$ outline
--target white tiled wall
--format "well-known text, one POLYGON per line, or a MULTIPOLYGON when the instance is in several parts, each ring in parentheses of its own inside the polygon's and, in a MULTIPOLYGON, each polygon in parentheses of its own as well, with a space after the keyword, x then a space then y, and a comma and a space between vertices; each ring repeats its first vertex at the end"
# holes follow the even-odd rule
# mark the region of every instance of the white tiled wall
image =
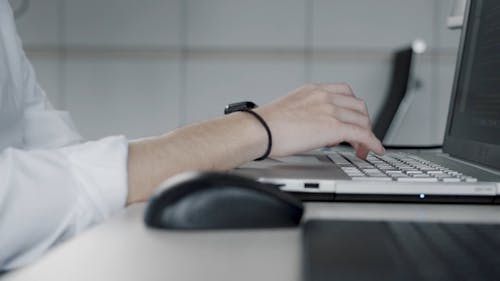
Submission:
POLYGON ((250 1, 218 0, 187 0, 187 42, 190 47, 220 47, 224 48, 231 47, 249 48, 254 47, 270 47, 291 48, 304 46, 305 22, 305 0, 254 0, 250 1))
POLYGON ((450 13, 452 6, 453 0, 443 0, 441 1, 436 1, 438 5, 437 6, 437 15, 436 19, 437 23, 435 28, 438 32, 438 43, 440 47, 444 48, 448 48, 455 49, 457 48, 460 35, 460 30, 449 30, 446 26, 446 18, 450 13))
POLYGON ((115 133, 123 133, 132 138, 160 133, 178 126, 220 115, 225 103, 247 99, 262 104, 283 95, 305 82, 345 81, 351 83, 357 95, 365 99, 373 117, 377 114, 388 85, 391 51, 418 37, 426 40, 436 55, 429 59, 417 70, 424 83, 422 93, 408 114, 404 124, 413 130, 402 129, 397 141, 405 144, 416 143, 434 144, 441 141, 444 129, 459 32, 446 30, 445 21, 451 0, 257 0, 250 1, 242 0, 36 0, 31 2, 30 10, 18 22, 20 32, 44 87, 56 106, 70 110, 83 134, 89 138, 96 138, 115 133))
POLYGON ((181 0, 143 0, 139 1, 109 0, 65 0, 65 44, 72 46, 101 46, 127 48, 134 47, 155 48, 164 48, 168 46, 180 46, 180 31, 181 0))
POLYGON ((432 145, 439 144, 435 142, 433 131, 433 124, 435 121, 432 113, 435 109, 435 105, 433 101, 435 93, 434 66, 432 59, 429 55, 415 56, 413 62, 415 79, 418 79, 420 86, 417 88, 413 87, 415 94, 414 99, 403 120, 400 127, 398 129, 398 133, 393 140, 393 144, 418 145, 423 143, 425 144, 432 145))
POLYGON ((314 0, 313 30, 314 46, 318 48, 337 47, 353 47, 392 48, 409 42, 416 38, 421 38, 428 42, 433 40, 433 15, 435 0, 379 0, 375 1, 363 0, 314 0))
POLYGON ((147 59, 130 59, 126 58, 112 59, 67 59, 66 106, 75 119, 77 125, 85 136, 94 137, 104 136, 108 134, 125 134, 131 138, 142 137, 163 133, 176 127, 179 121, 179 60, 147 59))
POLYGON ((160 0, 131 1, 113 0, 101 1, 97 0, 66 0, 64 14, 65 18, 64 43, 69 49, 64 67, 66 77, 64 90, 66 94, 66 107, 73 115, 84 136, 94 138, 117 133, 124 134, 132 138, 159 134, 177 127, 179 123, 180 69, 179 55, 174 50, 180 46, 181 1, 177 0, 164 1, 160 0))
MULTIPOLYGON (((26 13, 16 21, 18 31, 21 35, 23 44, 28 50, 28 56, 36 71, 37 76, 40 83, 50 99, 54 107, 60 108, 63 107, 60 89, 61 89, 60 54, 57 52, 47 52, 47 49, 56 48, 61 45, 61 30, 59 25, 62 16, 60 12, 60 0, 46 0, 42 1, 31 1, 28 9, 26 13), (39 50, 34 53, 29 51, 34 48, 39 50)), ((22 0, 10 0, 14 9, 21 7, 22 0)))
POLYGON ((61 60, 58 56, 48 55, 36 55, 29 58, 31 62, 36 71, 37 78, 42 87, 50 100, 52 104, 55 108, 62 108, 63 106, 62 100, 63 100, 61 89, 61 81, 62 79, 60 69, 61 60))
MULTIPOLYGON (((21 35, 23 42, 26 46, 59 46, 61 42, 61 27, 60 25, 62 17, 61 8, 61 0, 38 0, 29 2, 29 8, 23 16, 16 20, 18 30, 21 35)), ((14 8, 20 7, 23 0, 9 0, 14 8)))

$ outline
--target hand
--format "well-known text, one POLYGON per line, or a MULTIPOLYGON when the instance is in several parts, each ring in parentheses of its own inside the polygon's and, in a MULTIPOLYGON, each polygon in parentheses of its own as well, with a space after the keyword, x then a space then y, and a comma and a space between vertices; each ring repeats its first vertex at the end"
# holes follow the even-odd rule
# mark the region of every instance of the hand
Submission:
POLYGON ((358 157, 365 159, 370 150, 382 156, 385 151, 381 143, 371 131, 371 124, 365 102, 355 97, 350 86, 344 83, 336 84, 308 84, 292 92, 288 95, 269 104, 258 108, 254 110, 261 115, 269 125, 273 138, 273 146, 270 157, 281 157, 314 149, 327 146, 334 146, 344 141, 350 143, 354 148, 358 157))

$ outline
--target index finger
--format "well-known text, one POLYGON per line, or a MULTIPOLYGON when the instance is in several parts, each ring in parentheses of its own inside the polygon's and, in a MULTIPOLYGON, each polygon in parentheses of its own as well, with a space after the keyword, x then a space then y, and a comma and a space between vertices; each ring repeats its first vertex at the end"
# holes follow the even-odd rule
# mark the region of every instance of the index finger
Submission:
POLYGON ((342 123, 340 126, 342 141, 348 142, 352 144, 356 143, 361 145, 377 154, 381 156, 384 155, 385 151, 382 144, 369 129, 365 129, 352 124, 342 123))
POLYGON ((342 94, 355 97, 355 95, 352 89, 349 84, 345 83, 319 83, 318 86, 319 87, 324 90, 330 92, 340 94, 342 94))

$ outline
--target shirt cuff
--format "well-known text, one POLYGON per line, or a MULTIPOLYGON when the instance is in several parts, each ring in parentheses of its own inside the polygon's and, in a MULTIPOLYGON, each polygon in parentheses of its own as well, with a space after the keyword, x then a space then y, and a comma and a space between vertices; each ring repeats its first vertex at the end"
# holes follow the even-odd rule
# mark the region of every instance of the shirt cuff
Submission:
POLYGON ((83 194, 86 195, 93 209, 97 211, 95 218, 95 222, 101 221, 125 206, 128 192, 127 173, 128 140, 123 136, 115 136, 64 148, 65 152, 70 162, 70 166, 73 174, 78 183, 78 187, 83 194))

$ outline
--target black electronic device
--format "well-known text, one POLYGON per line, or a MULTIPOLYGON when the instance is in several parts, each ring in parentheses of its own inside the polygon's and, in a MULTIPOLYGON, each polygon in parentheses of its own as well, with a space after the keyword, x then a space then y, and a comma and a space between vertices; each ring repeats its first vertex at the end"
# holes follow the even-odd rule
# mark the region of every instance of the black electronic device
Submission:
POLYGON ((235 112, 242 111, 246 111, 251 110, 257 108, 257 106, 254 102, 248 101, 242 101, 244 102, 239 102, 233 103, 226 105, 225 109, 224 110, 224 114, 229 114, 235 112))
POLYGON ((307 222, 304 226, 303 238, 304 248, 304 281, 353 280, 387 281, 396 280, 437 280, 441 281, 454 280, 499 280, 500 272, 500 225, 485 224, 387 221, 316 220, 307 222))
POLYGON ((192 230, 199 229, 228 229, 290 227, 299 225, 303 212, 303 207, 301 202, 292 196, 281 191, 273 185, 261 183, 252 179, 237 175, 217 172, 200 172, 198 173, 187 173, 172 178, 161 185, 150 200, 146 210, 144 220, 147 225, 155 228, 192 230))
POLYGON ((398 50, 393 54, 392 61, 392 72, 391 79, 388 91, 382 104, 382 107, 378 115, 374 121, 374 124, 372 129, 377 138, 383 142, 403 100, 408 90, 408 85, 410 80, 412 61, 414 54, 413 48, 409 46, 398 50))

